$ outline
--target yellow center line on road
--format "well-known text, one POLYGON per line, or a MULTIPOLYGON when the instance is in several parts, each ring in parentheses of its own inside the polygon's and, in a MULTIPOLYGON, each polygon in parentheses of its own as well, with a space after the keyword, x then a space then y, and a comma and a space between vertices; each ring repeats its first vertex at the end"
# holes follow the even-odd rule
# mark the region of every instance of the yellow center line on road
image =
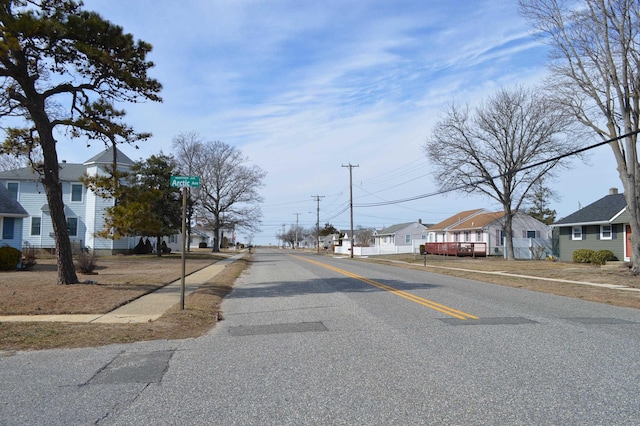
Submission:
POLYGON ((334 271, 346 276, 353 278, 406 299, 448 315, 462 320, 473 319, 479 319, 478 317, 421 297, 412 294, 395 288, 390 286, 344 270, 314 260, 299 256, 291 255, 292 257, 312 263, 334 271))

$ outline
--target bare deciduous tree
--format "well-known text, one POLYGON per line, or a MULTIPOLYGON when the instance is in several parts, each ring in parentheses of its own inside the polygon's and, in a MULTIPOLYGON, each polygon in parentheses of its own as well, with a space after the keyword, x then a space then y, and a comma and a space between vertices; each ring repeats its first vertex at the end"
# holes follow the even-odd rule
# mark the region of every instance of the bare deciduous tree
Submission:
POLYGON ((484 104, 472 110, 469 106, 462 108, 451 106, 443 119, 437 123, 423 148, 435 167, 435 177, 441 189, 447 191, 455 190, 482 193, 497 201, 504 210, 504 229, 507 239, 507 259, 514 259, 512 240, 512 218, 520 208, 531 187, 545 175, 550 175, 554 167, 565 165, 565 160, 558 159, 533 167, 525 168, 562 155, 574 147, 566 136, 568 117, 534 92, 521 88, 511 90, 503 89, 499 91, 484 104))
POLYGON ((610 143, 624 189, 630 220, 632 248, 631 258, 634 273, 640 273, 640 164, 638 160, 637 135, 640 124, 640 3, 636 0, 585 0, 577 2, 569 2, 557 0, 520 0, 520 6, 523 13, 537 30, 541 32, 553 49, 550 67, 549 89, 555 96, 555 100, 569 108, 580 123, 593 131, 604 141, 625 136, 610 143))
POLYGON ((220 251, 220 229, 244 230, 252 233, 259 229, 261 213, 259 205, 262 199, 257 190, 263 186, 263 180, 267 173, 257 166, 248 164, 248 159, 236 148, 219 141, 209 142, 203 142, 197 137, 184 137, 178 144, 180 150, 176 156, 184 167, 185 155, 182 153, 188 153, 193 162, 191 168, 193 175, 200 177, 200 187, 193 191, 198 219, 203 226, 213 231, 214 235, 213 251, 220 251))
POLYGON ((374 232, 374 228, 363 228, 362 226, 358 226, 355 231, 355 245, 362 247, 370 247, 372 244, 374 232))
MULTIPOLYGON (((172 144, 175 154, 176 159, 179 163, 179 173, 188 176, 193 176, 195 172, 195 168, 198 161, 199 149, 203 141, 199 134, 195 132, 186 132, 178 135, 173 139, 172 144)), ((191 226, 195 205, 195 198, 193 195, 193 190, 189 190, 187 202, 186 221, 186 241, 191 241, 191 226)), ((187 251, 190 251, 190 244, 187 244, 187 251)))

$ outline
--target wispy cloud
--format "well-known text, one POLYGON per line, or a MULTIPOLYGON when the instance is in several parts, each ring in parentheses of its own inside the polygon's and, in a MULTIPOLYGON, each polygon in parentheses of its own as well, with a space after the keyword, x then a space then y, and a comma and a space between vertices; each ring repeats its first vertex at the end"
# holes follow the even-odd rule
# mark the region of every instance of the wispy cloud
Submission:
MULTIPOLYGON (((415 168, 408 175, 387 173, 424 158, 421 147, 431 127, 449 102, 476 102, 503 85, 534 83, 543 73, 544 47, 533 39, 514 2, 475 0, 384 1, 380 0, 303 2, 295 0, 188 0, 180 2, 165 0, 85 0, 85 8, 97 11, 155 47, 151 58, 158 66, 151 72, 164 84, 164 103, 126 106, 131 122, 142 130, 154 132, 154 138, 131 157, 145 157, 158 151, 171 152, 171 139, 182 131, 197 131, 206 139, 222 140, 238 147, 267 172, 264 207, 265 241, 274 239, 270 227, 293 221, 292 211, 303 212, 311 224, 316 220, 305 212, 316 211, 311 194, 329 195, 322 208, 327 217, 338 212, 347 200, 347 175, 340 165, 350 162, 361 166, 354 172, 361 181, 379 182, 362 186, 358 195, 363 202, 402 198, 434 191, 437 185, 428 177, 428 166, 415 168)), ((445 206, 428 201, 359 212, 361 225, 387 225, 421 217, 427 222, 443 219, 437 215, 453 214, 459 206, 468 207, 470 199, 457 201, 450 195, 445 206)), ((346 222, 347 214, 333 219, 338 224, 346 222)), ((67 158, 80 155, 69 148, 67 158)))

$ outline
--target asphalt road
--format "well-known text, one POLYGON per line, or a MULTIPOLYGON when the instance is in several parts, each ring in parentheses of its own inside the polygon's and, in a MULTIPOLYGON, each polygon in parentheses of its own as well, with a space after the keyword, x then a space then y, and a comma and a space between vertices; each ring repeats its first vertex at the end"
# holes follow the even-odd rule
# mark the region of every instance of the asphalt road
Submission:
POLYGON ((46 424, 151 425, 202 424, 238 425, 375 424, 455 424, 528 425, 532 424, 621 425, 640 423, 640 311, 405 269, 292 252, 257 250, 254 264, 223 303, 225 320, 204 338, 175 341, 159 341, 97 348, 27 352, 0 358, 0 425, 46 424))

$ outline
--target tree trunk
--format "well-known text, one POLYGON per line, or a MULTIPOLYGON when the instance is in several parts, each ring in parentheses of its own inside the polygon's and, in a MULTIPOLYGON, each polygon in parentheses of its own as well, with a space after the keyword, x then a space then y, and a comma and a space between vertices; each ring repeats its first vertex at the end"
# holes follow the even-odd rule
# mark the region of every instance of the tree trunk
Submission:
POLYGON ((59 168, 57 154, 55 147, 55 141, 52 135, 40 133, 44 165, 42 182, 47 198, 50 214, 55 236, 56 254, 56 261, 58 273, 58 284, 73 284, 79 282, 73 261, 73 256, 64 209, 62 186, 59 180, 59 168))
POLYGON ((37 131, 43 157, 42 176, 41 181, 46 194, 55 237, 56 261, 58 273, 58 284, 72 284, 79 283, 73 261, 73 256, 64 209, 62 185, 59 179, 59 167, 56 146, 56 141, 53 135, 53 126, 46 112, 46 99, 37 92, 33 80, 26 79, 20 83, 24 90, 29 101, 26 106, 37 131))
POLYGON ((513 245, 513 231, 512 227, 513 217, 513 213, 509 210, 505 215, 504 225, 505 233, 505 251, 507 260, 515 260, 515 255, 513 245))
POLYGON ((635 180, 631 175, 632 174, 620 171, 620 177, 623 184, 625 199, 627 203, 627 208, 630 219, 629 223, 631 230, 630 244, 631 248, 630 258, 632 265, 632 272, 636 275, 640 274, 640 204, 636 196, 640 193, 635 180))
POLYGON ((161 239, 162 241, 162 236, 158 235, 156 237, 156 246, 157 256, 160 257, 162 256, 162 244, 161 239))

